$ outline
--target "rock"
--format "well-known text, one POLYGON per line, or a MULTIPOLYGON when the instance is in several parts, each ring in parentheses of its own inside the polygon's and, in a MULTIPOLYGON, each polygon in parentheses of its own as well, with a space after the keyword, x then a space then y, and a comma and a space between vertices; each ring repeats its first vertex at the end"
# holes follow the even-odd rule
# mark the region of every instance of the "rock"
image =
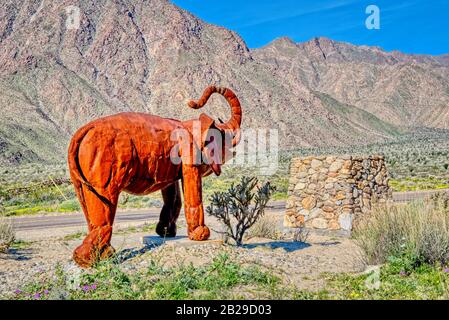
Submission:
POLYGON ((311 168, 315 170, 321 167, 322 165, 322 161, 315 159, 314 158, 311 162, 311 168))
POLYGON ((310 211, 310 214, 308 218, 311 220, 312 219, 314 219, 323 215, 323 211, 322 210, 318 208, 315 208, 310 211))
POLYGON ((310 183, 308 186, 308 189, 311 190, 315 190, 317 187, 318 186, 314 183, 310 183))
POLYGON ((375 182, 378 184, 382 184, 382 181, 383 179, 381 174, 378 174, 375 178, 375 182))
POLYGON ((344 193, 339 192, 339 194, 338 192, 335 198, 337 200, 342 200, 346 199, 346 197, 344 193))
POLYGON ((296 226, 300 226, 304 224, 305 223, 305 219, 304 216, 298 215, 296 218, 296 226))
POLYGON ((332 164, 336 159, 336 157, 334 156, 330 156, 326 157, 326 160, 325 160, 327 164, 332 164))
POLYGON ((334 213, 333 211, 331 212, 324 212, 324 218, 327 220, 332 220, 334 217, 334 213))
POLYGON ((289 180, 289 184, 296 185, 299 181, 299 179, 297 177, 293 176, 291 176, 289 180))
POLYGON ((305 171, 301 171, 297 174, 297 177, 298 179, 302 179, 308 176, 308 173, 305 171))
POLYGON ((335 172, 339 171, 342 167, 343 165, 343 161, 336 160, 336 161, 332 163, 329 167, 329 172, 335 172))
POLYGON ((332 207, 334 204, 334 202, 330 200, 326 200, 324 203, 324 206, 332 207))
POLYGON ((330 171, 326 168, 321 168, 319 171, 319 173, 323 175, 328 175, 326 174, 330 171))
POLYGON ((301 201, 301 203, 304 209, 309 210, 315 208, 316 204, 316 198, 313 196, 309 196, 305 198, 301 201))
POLYGON ((332 230, 336 230, 340 229, 340 226, 337 220, 332 220, 330 221, 329 221, 328 225, 328 229, 332 230))
POLYGON ((353 216, 349 213, 342 213, 339 217, 339 223, 342 229, 347 231, 351 231, 352 229, 353 216))
POLYGON ((306 188, 306 184, 301 182, 299 183, 295 186, 294 190, 304 190, 306 188))
POLYGON ((295 205, 295 201, 293 199, 289 198, 286 202, 286 209, 290 209, 294 207, 295 205))
POLYGON ((289 216, 285 215, 284 218, 283 223, 284 227, 291 228, 295 228, 296 226, 296 218, 293 216, 289 216))
POLYGON ((312 226, 313 220, 324 219, 326 223, 319 220, 313 224, 324 226, 327 222, 327 228, 335 230, 342 229, 353 229, 353 215, 367 212, 373 203, 391 196, 391 189, 387 186, 388 176, 384 162, 378 161, 372 157, 348 156, 344 159, 340 156, 315 157, 311 156, 294 166, 299 166, 302 170, 293 174, 288 189, 289 198, 296 196, 293 207, 291 202, 287 202, 287 210, 296 209, 296 217, 300 209, 299 216, 303 217, 307 226, 312 226))
POLYGON ((328 225, 327 220, 322 218, 317 218, 312 221, 312 226, 317 229, 326 229, 328 225))

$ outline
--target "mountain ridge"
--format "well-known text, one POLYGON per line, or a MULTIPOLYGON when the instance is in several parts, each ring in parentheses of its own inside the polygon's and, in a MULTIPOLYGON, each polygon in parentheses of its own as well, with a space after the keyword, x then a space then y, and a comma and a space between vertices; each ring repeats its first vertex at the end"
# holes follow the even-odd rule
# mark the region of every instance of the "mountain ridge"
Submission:
MULTIPOLYGON (((0 121, 0 164, 14 164, 25 162, 56 162, 64 159, 70 136, 79 126, 96 117, 124 111, 136 111, 183 119, 198 117, 200 112, 188 109, 186 102, 190 99, 198 99, 207 85, 215 84, 232 88, 241 100, 243 108, 243 128, 278 128, 282 148, 371 143, 390 139, 414 127, 449 129, 449 56, 412 56, 400 53, 388 53, 378 48, 358 46, 321 37, 300 43, 276 40, 261 48, 251 50, 237 33, 205 22, 166 0, 65 0, 49 3, 43 0, 6 0, 0 12, 0 106, 4 116, 0 121), (67 29, 65 7, 76 4, 81 10, 80 28, 73 30, 67 29)), ((227 119, 229 112, 222 98, 213 96, 203 111, 215 118, 227 119)))

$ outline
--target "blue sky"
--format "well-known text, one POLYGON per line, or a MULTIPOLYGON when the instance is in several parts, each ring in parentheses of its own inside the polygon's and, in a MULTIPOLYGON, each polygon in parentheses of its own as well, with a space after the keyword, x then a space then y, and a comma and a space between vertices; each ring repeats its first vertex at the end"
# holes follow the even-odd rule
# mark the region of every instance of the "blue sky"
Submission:
POLYGON ((287 36, 298 42, 305 41, 318 36, 322 36, 341 41, 345 41, 355 44, 362 44, 379 46, 388 51, 397 50, 407 53, 414 53, 437 54, 449 53, 449 0, 414 0, 409 1, 379 0, 366 1, 362 0, 244 0, 171 0, 177 5, 191 12, 198 17, 210 23, 220 25, 237 32, 242 36, 250 48, 257 48, 265 45, 274 39, 283 36, 287 36), (366 29, 365 22, 368 16, 365 12, 367 5, 376 5, 380 11, 380 29, 366 29))

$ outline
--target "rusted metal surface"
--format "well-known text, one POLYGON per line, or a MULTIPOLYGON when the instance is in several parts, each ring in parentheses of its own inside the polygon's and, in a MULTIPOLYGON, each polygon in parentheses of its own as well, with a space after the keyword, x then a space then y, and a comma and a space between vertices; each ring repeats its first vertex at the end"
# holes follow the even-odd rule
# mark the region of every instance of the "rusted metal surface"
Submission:
POLYGON ((202 178, 212 173, 221 174, 221 164, 232 154, 229 150, 239 142, 239 133, 241 122, 241 110, 240 103, 232 90, 212 86, 206 89, 201 99, 197 102, 190 101, 189 106, 196 109, 203 107, 213 93, 219 93, 225 97, 231 107, 231 119, 225 123, 217 123, 210 117, 203 113, 199 118, 183 122, 142 113, 122 113, 98 119, 82 127, 76 132, 71 141, 68 154, 68 160, 71 179, 87 221, 89 232, 81 246, 75 249, 73 257, 80 266, 89 267, 100 258, 105 258, 113 253, 110 243, 119 194, 124 191, 132 194, 143 195, 158 191, 162 192, 164 202, 156 232, 162 237, 171 237, 176 235, 176 223, 181 207, 181 198, 179 182, 181 179, 184 196, 184 209, 186 217, 189 238, 196 241, 207 240, 211 232, 205 224, 202 197, 202 178), (209 136, 211 131, 218 132, 220 136, 209 136), (218 140, 232 142, 218 144, 218 140))

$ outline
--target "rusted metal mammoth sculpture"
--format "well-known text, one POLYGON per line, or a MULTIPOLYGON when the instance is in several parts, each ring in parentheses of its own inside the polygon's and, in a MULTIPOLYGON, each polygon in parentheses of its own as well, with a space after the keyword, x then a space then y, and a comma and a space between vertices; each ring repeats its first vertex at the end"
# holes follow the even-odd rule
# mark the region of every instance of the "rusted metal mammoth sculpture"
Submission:
POLYGON ((109 257, 114 251, 110 244, 114 218, 120 193, 124 191, 132 194, 145 195, 161 190, 163 198, 163 205, 156 231, 161 237, 172 237, 176 235, 176 222, 182 206, 179 183, 181 179, 184 196, 184 205, 189 239, 199 241, 209 239, 210 232, 204 221, 204 213, 202 199, 202 177, 209 175, 213 172, 219 176, 221 172, 220 165, 232 156, 231 149, 237 145, 240 139, 241 111, 240 101, 230 89, 211 86, 206 89, 202 97, 198 102, 190 101, 189 106, 195 109, 203 107, 214 92, 224 96, 230 105, 232 115, 227 123, 216 122, 204 113, 197 119, 182 121, 141 113, 122 113, 98 119, 80 128, 74 135, 69 146, 68 161, 71 178, 88 224, 88 233, 82 244, 74 250, 73 258, 81 267, 91 267, 97 260, 109 257))

